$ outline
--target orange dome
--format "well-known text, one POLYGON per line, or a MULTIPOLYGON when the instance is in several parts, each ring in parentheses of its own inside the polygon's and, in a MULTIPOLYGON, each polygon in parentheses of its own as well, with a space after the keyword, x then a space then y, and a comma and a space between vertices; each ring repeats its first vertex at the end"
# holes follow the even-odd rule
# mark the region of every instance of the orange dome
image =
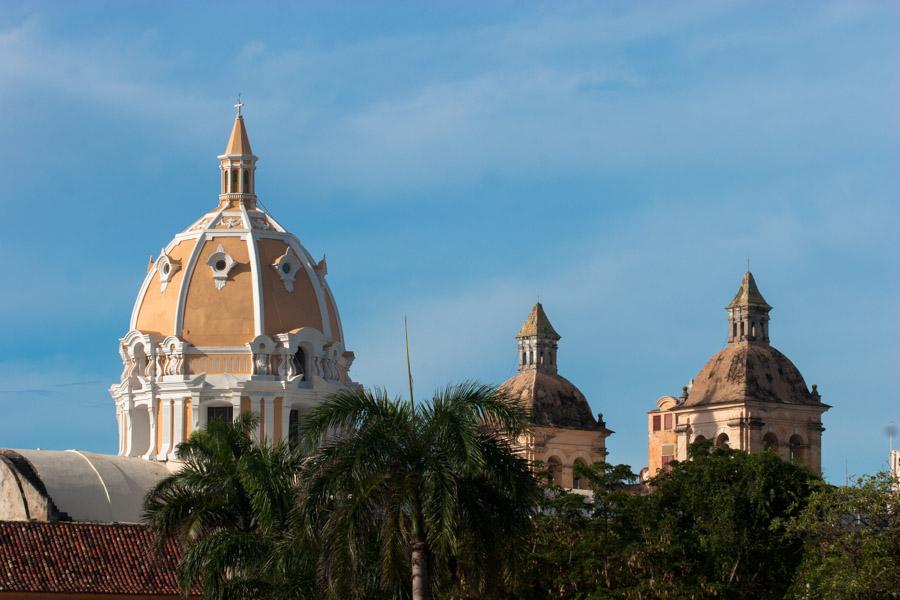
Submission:
POLYGON ((341 326, 335 303, 325 279, 327 268, 324 260, 316 262, 297 239, 257 205, 255 190, 255 162, 242 116, 238 114, 224 154, 219 157, 222 173, 222 191, 218 208, 202 217, 168 244, 151 266, 134 306, 129 329, 163 336, 175 336, 197 347, 241 347, 261 335, 271 336, 309 327, 321 332, 326 339, 343 343, 341 326))
POLYGON ((227 347, 242 346, 261 334, 271 336, 306 327, 313 327, 331 340, 343 342, 340 320, 331 292, 325 280, 327 269, 325 261, 315 262, 296 237, 289 233, 263 210, 220 206, 200 219, 166 246, 145 279, 133 310, 130 329, 167 336, 176 336, 198 347, 220 346, 227 347))

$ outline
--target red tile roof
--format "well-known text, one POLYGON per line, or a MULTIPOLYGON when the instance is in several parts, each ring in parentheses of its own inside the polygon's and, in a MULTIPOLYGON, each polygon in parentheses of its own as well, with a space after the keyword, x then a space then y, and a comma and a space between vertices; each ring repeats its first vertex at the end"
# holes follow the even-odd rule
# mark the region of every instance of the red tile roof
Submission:
POLYGON ((167 544, 161 553, 156 552, 154 534, 143 525, 64 522, 24 522, 0 521, 0 592, 95 593, 181 596, 176 579, 176 566, 181 553, 175 543, 167 544))

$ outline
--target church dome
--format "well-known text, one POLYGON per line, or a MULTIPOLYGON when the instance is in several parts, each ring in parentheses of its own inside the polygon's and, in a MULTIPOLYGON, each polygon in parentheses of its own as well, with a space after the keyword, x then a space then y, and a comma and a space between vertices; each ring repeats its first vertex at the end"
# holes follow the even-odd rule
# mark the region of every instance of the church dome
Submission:
POLYGON ((230 420, 250 411, 259 417, 259 440, 297 442, 300 419, 330 394, 356 385, 348 375, 355 356, 346 347, 336 302, 326 281, 327 267, 324 257, 317 262, 302 244, 261 206, 255 192, 257 157, 253 154, 238 101, 238 112, 224 153, 218 157, 221 180, 217 206, 175 236, 150 263, 132 311, 129 330, 118 345, 123 367, 119 381, 109 388, 116 405, 121 455, 156 460, 174 460, 180 443, 214 419, 230 420))
POLYGON ((686 407, 703 405, 750 401, 821 405, 815 385, 810 393, 800 372, 788 358, 769 343, 769 313, 772 308, 763 297, 752 274, 748 271, 744 275, 740 288, 726 309, 729 315, 728 345, 711 358, 695 377, 690 390, 682 405, 686 407))
POLYGON ((815 396, 809 391, 803 378, 796 366, 783 354, 771 345, 751 342, 738 342, 730 344, 711 358, 695 377, 692 388, 683 406, 691 406, 749 401, 777 402, 789 404, 820 404, 815 396))
POLYGON ((220 157, 223 181, 219 205, 175 236, 152 262, 136 300, 129 329, 164 337, 175 336, 197 347, 241 347, 262 335, 269 336, 305 328, 313 328, 332 341, 343 343, 341 324, 336 304, 325 278, 327 271, 325 260, 315 261, 299 240, 256 203, 253 175, 255 163, 242 116, 237 117, 224 155, 220 157))
POLYGON ((522 371, 502 384, 501 389, 511 397, 517 399, 530 408, 532 423, 537 426, 573 429, 599 430, 604 428, 595 419, 586 398, 576 386, 562 376, 539 371, 535 369, 522 371))
POLYGON ((531 409, 531 420, 536 426, 607 431, 603 422, 594 418, 586 398, 574 384, 557 373, 557 348, 560 337, 551 324, 541 304, 536 303, 516 337, 519 373, 502 384, 501 390, 531 409))

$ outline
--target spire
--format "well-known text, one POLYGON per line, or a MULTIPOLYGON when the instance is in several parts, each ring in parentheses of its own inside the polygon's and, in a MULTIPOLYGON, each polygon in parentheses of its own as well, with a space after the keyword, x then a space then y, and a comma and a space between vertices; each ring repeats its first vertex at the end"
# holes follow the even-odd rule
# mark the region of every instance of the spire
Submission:
POLYGON ((517 341, 519 371, 532 370, 554 374, 557 372, 557 342, 561 339, 550 322, 541 304, 537 302, 533 307, 516 337, 517 341))
POLYGON ((538 301, 534 306, 516 337, 519 338, 533 336, 544 336, 553 338, 558 341, 560 337, 551 324, 543 308, 542 304, 538 301))
POLYGON ((739 289, 730 303, 726 308, 729 314, 729 343, 746 342, 756 342, 768 344, 769 340, 768 329, 769 313, 772 308, 765 300, 758 288, 752 273, 748 270, 744 275, 739 289))
POLYGON ((740 306, 748 307, 754 306, 771 309, 772 307, 768 305, 759 290, 751 272, 747 271, 744 275, 740 288, 727 308, 732 308, 740 306))
POLYGON ((232 129, 224 153, 218 157, 220 164, 221 178, 220 205, 228 205, 232 207, 242 204, 251 209, 256 207, 255 180, 255 165, 257 158, 252 152, 241 109, 244 105, 239 96, 235 107, 237 111, 232 129))
POLYGON ((252 155, 252 151, 241 111, 243 105, 239 95, 238 102, 234 105, 237 112, 231 133, 224 154, 233 156, 252 155))

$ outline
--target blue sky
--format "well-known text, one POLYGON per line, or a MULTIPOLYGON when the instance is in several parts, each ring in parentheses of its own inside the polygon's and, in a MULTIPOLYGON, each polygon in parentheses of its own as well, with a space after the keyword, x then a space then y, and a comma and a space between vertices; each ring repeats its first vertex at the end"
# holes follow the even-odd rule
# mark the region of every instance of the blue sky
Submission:
POLYGON ((259 163, 258 191, 265 205, 317 256, 325 252, 358 382, 404 391, 402 316, 408 314, 415 380, 421 395, 446 382, 469 378, 498 383, 515 373, 514 334, 539 296, 561 336, 559 365, 617 433, 609 440, 610 459, 640 468, 646 461, 646 412, 662 394, 676 393, 726 341, 726 305, 737 288, 748 258, 772 311, 771 338, 833 407, 825 416, 824 469, 831 481, 884 467, 887 453, 886 424, 900 421, 900 321, 896 314, 900 285, 900 77, 900 6, 891 2, 771 3, 360 3, 356 4, 132 3, 86 2, 8 4, 0 17, 0 157, 5 171, 2 293, 0 303, 0 446, 116 450, 113 404, 105 390, 121 372, 116 340, 123 335, 148 257, 217 201, 217 161, 232 122, 234 97, 242 91, 248 128, 259 163))

